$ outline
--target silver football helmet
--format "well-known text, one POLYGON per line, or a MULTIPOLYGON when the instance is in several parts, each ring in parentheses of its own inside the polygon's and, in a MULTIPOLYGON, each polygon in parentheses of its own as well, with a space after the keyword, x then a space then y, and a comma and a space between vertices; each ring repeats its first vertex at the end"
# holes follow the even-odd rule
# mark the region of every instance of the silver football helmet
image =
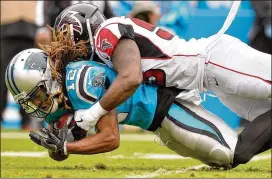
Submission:
POLYGON ((6 70, 5 77, 6 86, 13 96, 16 102, 20 104, 22 107, 29 115, 40 118, 45 118, 47 115, 56 111, 58 107, 57 99, 51 98, 50 95, 55 94, 60 86, 57 82, 53 80, 51 74, 51 70, 47 56, 42 50, 33 48, 24 50, 13 57, 6 70))

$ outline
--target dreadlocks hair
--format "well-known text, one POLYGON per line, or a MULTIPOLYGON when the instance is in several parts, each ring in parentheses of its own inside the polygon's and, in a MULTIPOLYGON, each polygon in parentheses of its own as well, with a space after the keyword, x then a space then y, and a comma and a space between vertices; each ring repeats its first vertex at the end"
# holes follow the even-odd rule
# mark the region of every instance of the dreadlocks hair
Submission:
POLYGON ((75 44, 74 40, 71 37, 71 33, 70 28, 68 24, 66 24, 66 26, 65 30, 61 31, 57 31, 49 26, 48 26, 52 32, 53 36, 52 43, 51 41, 50 45, 46 45, 38 44, 38 45, 48 56, 49 63, 51 70, 52 79, 57 81, 61 86, 59 91, 51 97, 58 96, 58 104, 64 104, 64 108, 70 110, 71 110, 71 108, 67 101, 69 101, 64 92, 65 88, 65 77, 66 73, 65 69, 66 65, 70 62, 76 61, 80 61, 81 60, 87 56, 87 47, 85 44, 89 43, 89 41, 85 41, 81 40, 75 44))

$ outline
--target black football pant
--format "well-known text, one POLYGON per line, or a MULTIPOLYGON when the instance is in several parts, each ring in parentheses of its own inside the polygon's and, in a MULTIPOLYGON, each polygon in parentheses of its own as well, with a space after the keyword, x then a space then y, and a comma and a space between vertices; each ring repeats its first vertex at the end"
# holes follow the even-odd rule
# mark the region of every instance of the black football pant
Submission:
POLYGON ((233 163, 233 167, 235 167, 239 165, 240 164, 244 164, 251 160, 253 156, 263 152, 269 149, 271 149, 272 144, 271 133, 272 128, 271 127, 271 114, 272 116, 271 110, 261 115, 256 118, 246 126, 244 130, 239 134, 237 144, 234 153, 233 163))

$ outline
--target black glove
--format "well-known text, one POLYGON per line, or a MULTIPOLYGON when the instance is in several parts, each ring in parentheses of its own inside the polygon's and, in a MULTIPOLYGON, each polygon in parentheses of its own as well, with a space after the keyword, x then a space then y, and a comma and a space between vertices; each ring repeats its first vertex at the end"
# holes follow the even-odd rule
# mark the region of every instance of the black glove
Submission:
POLYGON ((65 140, 66 135, 64 131, 60 131, 59 135, 60 137, 57 136, 52 132, 45 128, 42 128, 41 131, 44 135, 42 135, 36 132, 32 131, 31 130, 29 135, 31 140, 35 142, 35 143, 44 147, 50 150, 51 151, 59 154, 65 156, 67 155, 66 149, 65 140))

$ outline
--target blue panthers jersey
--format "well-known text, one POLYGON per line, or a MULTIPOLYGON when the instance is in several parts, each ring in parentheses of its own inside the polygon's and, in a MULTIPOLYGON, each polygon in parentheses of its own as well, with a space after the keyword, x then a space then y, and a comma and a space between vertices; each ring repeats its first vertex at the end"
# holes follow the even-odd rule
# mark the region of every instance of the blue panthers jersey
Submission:
MULTIPOLYGON (((93 61, 80 61, 78 62, 73 62, 67 65, 66 70, 66 88, 68 96, 74 110, 85 109, 89 108, 102 98, 107 89, 117 76, 116 72, 106 66, 93 61)), ((149 127, 153 119, 156 108, 157 102, 157 88, 153 86, 142 84, 130 98, 121 105, 117 107, 118 119, 119 123, 137 126, 146 129, 149 127)))

